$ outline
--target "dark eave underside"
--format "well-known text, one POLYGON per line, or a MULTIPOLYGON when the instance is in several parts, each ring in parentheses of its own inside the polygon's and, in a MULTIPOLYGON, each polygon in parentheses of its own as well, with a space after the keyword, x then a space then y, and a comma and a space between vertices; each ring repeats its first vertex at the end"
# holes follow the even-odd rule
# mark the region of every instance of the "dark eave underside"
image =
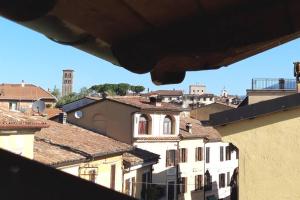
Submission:
POLYGON ((79 0, 12 0, 0 2, 0 14, 5 17, 44 34, 49 38, 62 44, 70 45, 109 61, 136 73, 142 73, 151 72, 152 79, 156 84, 178 83, 182 81, 187 71, 214 69, 228 65, 276 46, 299 37, 300 25, 300 2, 296 0, 217 0, 213 1, 207 0, 180 0, 175 2, 171 0, 161 0, 157 1, 149 0, 106 0, 102 1, 94 0, 85 1, 79 0))

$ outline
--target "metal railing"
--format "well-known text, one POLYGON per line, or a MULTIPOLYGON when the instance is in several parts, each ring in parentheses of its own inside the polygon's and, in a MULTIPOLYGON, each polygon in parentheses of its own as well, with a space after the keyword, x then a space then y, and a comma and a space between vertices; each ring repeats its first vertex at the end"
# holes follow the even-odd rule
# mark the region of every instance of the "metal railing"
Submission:
POLYGON ((252 90, 296 90, 296 80, 294 79, 273 78, 255 78, 253 79, 252 80, 252 90))

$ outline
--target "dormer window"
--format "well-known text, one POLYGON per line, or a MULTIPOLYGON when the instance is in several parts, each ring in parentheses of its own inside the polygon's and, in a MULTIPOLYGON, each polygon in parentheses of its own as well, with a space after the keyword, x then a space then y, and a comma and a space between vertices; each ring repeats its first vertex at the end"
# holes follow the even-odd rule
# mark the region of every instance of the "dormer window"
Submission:
POLYGON ((148 134, 149 119, 148 118, 146 115, 141 115, 139 119, 138 134, 143 135, 148 134))
POLYGON ((167 135, 172 134, 172 120, 170 116, 166 116, 164 119, 163 126, 163 134, 167 135))

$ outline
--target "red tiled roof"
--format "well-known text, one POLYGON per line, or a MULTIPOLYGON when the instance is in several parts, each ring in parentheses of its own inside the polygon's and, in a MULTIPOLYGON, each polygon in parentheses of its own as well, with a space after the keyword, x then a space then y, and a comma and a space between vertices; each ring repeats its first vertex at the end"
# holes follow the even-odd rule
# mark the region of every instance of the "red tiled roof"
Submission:
POLYGON ((23 114, 24 113, 8 111, 0 109, 0 129, 9 130, 28 129, 39 129, 48 127, 48 125, 46 122, 39 120, 40 119, 36 117, 23 114))
POLYGON ((48 119, 49 119, 58 115, 62 112, 62 110, 57 108, 47 108, 46 107, 45 112, 47 115, 48 119))
POLYGON ((194 137, 205 138, 211 140, 220 140, 221 138, 221 137, 217 130, 212 127, 213 126, 203 126, 203 124, 198 120, 188 117, 181 117, 180 120, 180 133, 181 137, 186 138, 196 138, 194 137), (192 133, 189 133, 186 129, 186 125, 187 123, 191 123, 192 125, 192 133))
POLYGON ((161 102, 161 106, 156 106, 150 103, 149 99, 146 99, 148 98, 138 96, 134 97, 130 96, 131 97, 125 96, 126 97, 121 96, 123 97, 110 97, 108 98, 109 100, 117 102, 131 106, 144 110, 148 110, 165 111, 174 111, 178 112, 182 111, 182 108, 173 104, 161 102))
POLYGON ((35 101, 39 99, 49 99, 55 101, 56 101, 56 98, 48 92, 41 88, 32 84, 25 84, 23 88, 21 84, 6 84, 2 83, 1 85, 0 83, 0 100, 26 100, 35 101))
POLYGON ((125 152, 130 151, 133 147, 127 144, 123 143, 102 135, 79 127, 74 125, 68 124, 63 124, 59 123, 49 120, 47 120, 49 127, 42 130, 36 133, 35 138, 36 141, 35 144, 37 147, 35 148, 34 157, 36 160, 50 165, 55 163, 53 163, 53 159, 56 159, 56 163, 63 163, 69 160, 76 160, 79 156, 71 156, 74 154, 65 154, 65 151, 69 151, 87 158, 91 157, 95 157, 104 156, 112 154, 121 154, 125 152), (40 146, 42 141, 43 142, 58 148, 53 148, 52 153, 40 146), (56 156, 56 158, 51 158, 50 155, 56 156), (60 149, 65 150, 59 152, 59 148, 60 149), (47 155, 50 157, 47 159, 47 155))

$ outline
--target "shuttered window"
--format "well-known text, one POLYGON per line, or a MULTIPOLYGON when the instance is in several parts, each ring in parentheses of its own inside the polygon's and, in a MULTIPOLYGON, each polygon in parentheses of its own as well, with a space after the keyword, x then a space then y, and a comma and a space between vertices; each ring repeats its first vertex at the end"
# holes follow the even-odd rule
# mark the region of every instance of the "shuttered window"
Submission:
POLYGON ((180 158, 179 156, 179 161, 180 163, 184 163, 187 162, 188 150, 185 148, 180 148, 179 150, 179 154, 180 158))
POLYGON ((175 166, 176 162, 176 150, 167 150, 166 153, 166 164, 167 168, 169 166, 175 166))
POLYGON ((196 176, 195 177, 195 190, 199 190, 203 189, 203 176, 202 175, 198 175, 196 176))
POLYGON ((182 194, 186 193, 187 189, 187 177, 182 177, 180 180, 180 193, 182 194))
POLYGON ((206 163, 209 163, 210 161, 210 147, 206 147, 206 163))
POLYGON ((230 172, 227 172, 227 186, 230 186, 231 179, 230 172))
POLYGON ((116 165, 111 165, 111 172, 110 187, 111 189, 115 189, 115 184, 116 170, 116 165))
POLYGON ((224 161, 224 147, 222 146, 220 146, 220 161, 224 161))
POLYGON ((231 160, 231 151, 229 146, 227 146, 226 149, 226 160, 231 160))
POLYGON ((201 147, 197 147, 195 150, 195 160, 198 161, 202 161, 203 159, 203 148, 201 147))
POLYGON ((223 173, 221 174, 219 174, 219 188, 224 188, 225 186, 225 174, 223 173))

